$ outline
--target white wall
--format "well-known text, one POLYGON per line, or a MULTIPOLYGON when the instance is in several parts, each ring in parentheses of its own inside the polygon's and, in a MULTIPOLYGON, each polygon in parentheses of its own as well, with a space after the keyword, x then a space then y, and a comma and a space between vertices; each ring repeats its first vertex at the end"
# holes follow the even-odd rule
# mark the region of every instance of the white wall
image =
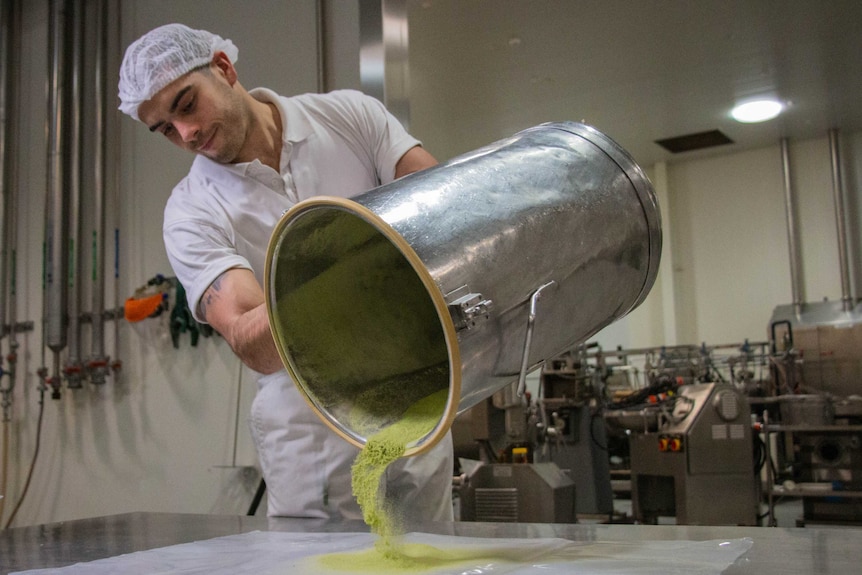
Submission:
MULTIPOLYGON (((667 198, 662 197, 662 186, 656 185, 660 201, 666 202, 665 240, 672 252, 662 263, 660 278, 641 308, 595 337, 605 347, 642 347, 678 343, 713 345, 767 340, 769 322, 775 306, 792 303, 780 145, 767 148, 691 161, 675 162, 667 166, 667 198), (673 307, 661 306, 667 280, 673 283, 673 307), (662 332, 675 335, 677 341, 655 337, 662 332)), ((806 302, 841 298, 841 289, 829 146, 826 134, 822 138, 790 143, 791 179, 799 228, 803 290, 806 302)), ((850 269, 855 295, 859 296, 862 246, 859 234, 861 181, 860 172, 862 133, 839 135, 850 247, 850 269)), ((657 182, 655 168, 649 176, 657 182)))

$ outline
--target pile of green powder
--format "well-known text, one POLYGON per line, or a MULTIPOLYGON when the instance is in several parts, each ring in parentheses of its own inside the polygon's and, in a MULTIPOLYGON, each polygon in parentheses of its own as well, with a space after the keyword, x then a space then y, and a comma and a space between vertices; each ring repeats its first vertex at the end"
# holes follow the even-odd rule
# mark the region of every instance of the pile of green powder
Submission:
POLYGON ((364 520, 379 538, 373 549, 363 553, 330 554, 319 558, 321 565, 334 570, 364 571, 376 573, 414 571, 420 571, 439 565, 439 552, 429 546, 405 545, 397 537, 403 533, 401 522, 390 503, 381 496, 380 481, 387 467, 404 454, 408 445, 430 433, 440 420, 448 399, 448 390, 440 390, 416 402, 393 424, 386 427, 368 439, 352 467, 352 483, 353 493, 362 510, 364 520))

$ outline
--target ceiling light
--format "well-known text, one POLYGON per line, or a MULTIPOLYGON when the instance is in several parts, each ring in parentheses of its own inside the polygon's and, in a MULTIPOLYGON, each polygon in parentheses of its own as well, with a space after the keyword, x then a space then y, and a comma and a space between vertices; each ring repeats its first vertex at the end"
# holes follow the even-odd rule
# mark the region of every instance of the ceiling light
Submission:
POLYGON ((779 102, 775 100, 757 100, 747 102, 736 106, 731 112, 732 117, 739 122, 748 123, 752 123, 761 122, 773 119, 780 114, 784 106, 779 102))

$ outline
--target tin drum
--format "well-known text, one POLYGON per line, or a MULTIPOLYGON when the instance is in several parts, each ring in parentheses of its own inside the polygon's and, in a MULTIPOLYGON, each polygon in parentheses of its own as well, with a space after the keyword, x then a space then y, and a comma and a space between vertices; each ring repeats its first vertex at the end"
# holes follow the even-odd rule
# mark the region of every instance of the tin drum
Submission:
POLYGON ((517 379, 523 392, 526 375, 547 360, 581 343, 643 302, 656 279, 662 243, 660 216, 654 192, 645 174, 619 145, 593 128, 579 123, 549 123, 530 128, 498 142, 349 199, 318 197, 298 203, 277 222, 267 251, 265 296, 272 332, 284 365, 314 411, 336 432, 360 448, 369 436, 399 420, 409 406, 435 393, 446 398, 435 429, 407 445, 406 456, 430 450, 447 432, 456 416, 517 379))

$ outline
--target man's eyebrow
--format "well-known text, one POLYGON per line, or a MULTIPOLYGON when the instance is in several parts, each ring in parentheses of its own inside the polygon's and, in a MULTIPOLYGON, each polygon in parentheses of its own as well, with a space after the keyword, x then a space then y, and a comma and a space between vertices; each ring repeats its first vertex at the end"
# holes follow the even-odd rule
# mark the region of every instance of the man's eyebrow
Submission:
MULTIPOLYGON (((176 95, 172 102, 169 112, 173 114, 178 106, 181 99, 188 91, 192 89, 192 85, 188 85, 179 91, 176 95)), ((149 127, 149 131, 153 132, 157 130, 165 121, 160 121, 149 127)))

